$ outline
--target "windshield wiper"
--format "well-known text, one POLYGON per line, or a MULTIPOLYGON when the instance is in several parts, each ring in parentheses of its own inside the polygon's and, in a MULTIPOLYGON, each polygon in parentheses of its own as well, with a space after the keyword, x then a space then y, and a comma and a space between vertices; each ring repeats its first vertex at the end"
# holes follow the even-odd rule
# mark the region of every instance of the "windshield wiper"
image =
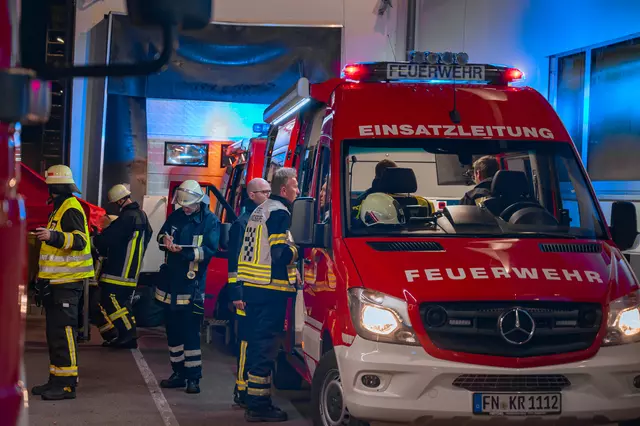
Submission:
POLYGON ((578 239, 578 236, 573 235, 565 233, 543 232, 519 232, 517 233, 510 233, 500 234, 503 236, 515 238, 528 237, 537 237, 542 238, 546 237, 553 238, 578 239))

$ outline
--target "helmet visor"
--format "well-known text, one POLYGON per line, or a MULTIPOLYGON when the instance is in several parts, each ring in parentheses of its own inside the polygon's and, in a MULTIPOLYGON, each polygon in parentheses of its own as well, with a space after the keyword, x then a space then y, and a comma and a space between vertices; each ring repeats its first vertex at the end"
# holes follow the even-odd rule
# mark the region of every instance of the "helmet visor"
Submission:
POLYGON ((178 204, 181 206, 191 206, 196 204, 202 201, 204 197, 204 194, 182 188, 178 188, 174 193, 173 198, 170 204, 178 204))

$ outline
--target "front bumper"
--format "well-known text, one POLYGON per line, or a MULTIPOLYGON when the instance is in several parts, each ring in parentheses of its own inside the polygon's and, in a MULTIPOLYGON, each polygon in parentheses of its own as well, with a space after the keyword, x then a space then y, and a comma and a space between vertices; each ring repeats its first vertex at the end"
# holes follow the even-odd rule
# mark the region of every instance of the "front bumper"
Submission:
MULTIPOLYGON (((346 405, 353 416, 360 419, 395 422, 414 422, 427 425, 430 421, 446 419, 463 422, 471 420, 504 422, 505 418, 472 415, 472 392, 452 385, 453 381, 462 374, 520 374, 524 375, 561 374, 568 378, 572 385, 562 390, 562 415, 541 417, 553 421, 560 419, 574 420, 581 424, 588 422, 604 423, 625 420, 640 419, 640 389, 634 387, 634 378, 640 374, 640 343, 603 348, 591 359, 574 363, 524 369, 510 369, 459 363, 437 359, 427 354, 423 348, 373 342, 356 337, 351 347, 339 346, 335 348, 346 405), (375 374, 381 378, 381 384, 375 389, 364 387, 361 379, 364 374, 375 374)), ((521 420, 525 418, 513 416, 508 419, 521 420)))

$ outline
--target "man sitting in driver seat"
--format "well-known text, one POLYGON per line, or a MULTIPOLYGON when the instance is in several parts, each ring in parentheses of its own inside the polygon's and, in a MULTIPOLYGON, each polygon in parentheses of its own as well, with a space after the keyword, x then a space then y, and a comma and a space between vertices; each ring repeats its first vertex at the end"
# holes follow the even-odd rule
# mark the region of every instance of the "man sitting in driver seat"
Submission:
POLYGON ((499 168, 498 160, 493 156, 486 155, 480 158, 475 161, 472 166, 474 182, 477 184, 473 189, 465 193, 459 204, 471 206, 474 205, 479 205, 484 202, 487 198, 491 196, 491 188, 494 175, 498 172, 499 168))

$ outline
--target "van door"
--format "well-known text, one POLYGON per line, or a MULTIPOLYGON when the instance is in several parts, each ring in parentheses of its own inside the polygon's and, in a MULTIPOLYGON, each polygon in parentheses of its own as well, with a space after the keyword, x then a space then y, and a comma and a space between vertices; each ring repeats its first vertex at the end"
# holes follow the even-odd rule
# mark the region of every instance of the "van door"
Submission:
MULTIPOLYGON (((335 299, 336 279, 331 247, 306 249, 303 261, 304 289, 304 325, 302 331, 302 337, 305 359, 312 373, 321 355, 322 328, 328 314, 336 305, 335 299)), ((328 139, 322 138, 317 147, 315 170, 312 182, 311 194, 315 199, 315 222, 331 226, 331 153, 328 139)))

